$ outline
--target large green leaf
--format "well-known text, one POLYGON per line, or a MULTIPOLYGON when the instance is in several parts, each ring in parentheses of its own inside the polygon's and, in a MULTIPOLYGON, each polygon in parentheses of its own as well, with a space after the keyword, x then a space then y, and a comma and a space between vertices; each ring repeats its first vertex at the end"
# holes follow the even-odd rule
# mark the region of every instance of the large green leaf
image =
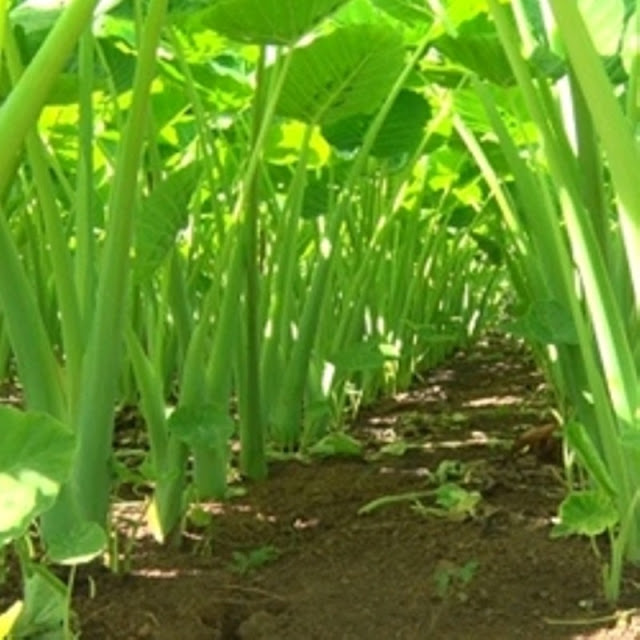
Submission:
POLYGON ((578 337, 573 318, 565 303, 557 300, 535 300, 525 314, 517 319, 509 328, 517 335, 521 335, 529 340, 544 344, 555 344, 574 345, 578 344, 578 337))
POLYGON ((576 491, 569 494, 562 503, 559 510, 560 522, 552 529, 551 534, 554 538, 571 535, 579 535, 596 536, 614 528, 619 521, 619 517, 614 504, 610 497, 603 492, 592 490, 576 491))
POLYGON ((416 22, 430 22, 433 16, 432 12, 428 7, 424 0, 371 0, 373 4, 394 17, 398 19, 413 25, 416 22))
POLYGON ((45 414, 30 412, 22 412, 10 407, 0 407, 0 546, 24 534, 34 519, 52 506, 57 496, 62 483, 66 481, 70 473, 74 448, 74 435, 64 424, 45 414))
MULTIPOLYGON (((574 0, 573 4, 577 6, 597 52, 602 56, 614 56, 618 51, 621 41, 625 16, 625 0, 574 0)), ((523 7, 530 27, 536 40, 546 43, 548 34, 552 53, 563 55, 562 39, 555 24, 551 23, 549 34, 545 25, 539 0, 524 0, 523 7)))
POLYGON ((45 567, 33 564, 25 581, 24 589, 25 595, 24 605, 10 637, 15 638, 37 638, 41 640, 58 640, 64 637, 62 629, 67 614, 68 602, 68 594, 65 584, 45 567))
POLYGON ((142 279, 150 277, 163 260, 175 242, 176 234, 185 227, 188 221, 188 204, 199 178, 202 167, 199 162, 195 162, 171 174, 162 182, 157 185, 143 203, 135 224, 135 250, 136 254, 135 271, 138 278, 142 279))
POLYGON ((617 53, 622 38, 625 9, 624 0, 579 0, 578 5, 596 50, 601 56, 611 56, 617 53))
MULTIPOLYGON (((409 153, 415 150, 423 137, 426 126, 431 115, 431 107, 425 98, 418 94, 404 89, 398 95, 377 134, 371 150, 371 155, 379 157, 388 157, 404 153, 409 153)), ((337 148, 343 150, 352 150, 361 145, 370 124, 373 119, 373 115, 356 115, 331 124, 323 128, 323 134, 328 141, 337 148)))
POLYGON ((621 50, 621 56, 624 67, 627 73, 631 73, 633 61, 637 57, 639 52, 638 39, 638 32, 640 23, 639 18, 640 6, 629 18, 625 30, 621 50))
POLYGON ((314 41, 311 45, 295 50, 277 108, 280 114, 307 122, 327 124, 353 115, 371 113, 379 106, 400 73, 404 62, 404 50, 401 37, 390 28, 380 25, 354 25, 337 30, 329 35, 314 41))
POLYGON ((456 37, 444 35, 434 41, 433 45, 450 59, 473 71, 482 77, 503 86, 511 85, 515 82, 512 71, 494 25, 489 19, 486 13, 479 13, 476 17, 461 24, 456 37))
POLYGON ((169 430, 193 449, 201 449, 220 448, 225 446, 228 439, 232 434, 234 429, 234 422, 225 411, 220 410, 212 404, 180 406, 170 416, 168 422, 169 430))
POLYGON ((311 30, 326 17, 345 4, 349 0, 307 0, 303 3, 299 0, 216 0, 203 14, 202 23, 234 39, 247 42, 263 44, 291 44, 311 30))

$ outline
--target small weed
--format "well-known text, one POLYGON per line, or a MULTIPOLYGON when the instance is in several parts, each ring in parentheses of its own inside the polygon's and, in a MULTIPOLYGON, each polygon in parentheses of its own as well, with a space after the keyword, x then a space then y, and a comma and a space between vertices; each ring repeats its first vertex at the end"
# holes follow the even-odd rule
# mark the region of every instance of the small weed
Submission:
POLYGON ((441 615, 454 598, 460 603, 465 603, 468 599, 466 588, 475 575, 479 565, 476 560, 471 560, 462 566, 458 566, 446 560, 442 560, 438 564, 434 572, 433 577, 435 585, 435 595, 440 604, 434 608, 431 621, 431 632, 433 632, 441 615))
POLYGON ((437 506, 426 506, 419 500, 415 501, 412 508, 415 512, 421 515, 428 516, 432 515, 438 517, 447 518, 454 521, 462 521, 476 515, 476 509, 482 498, 480 493, 476 491, 468 491, 454 483, 448 483, 440 486, 434 492, 437 506))
POLYGON ((266 545, 246 552, 237 551, 232 553, 233 561, 230 567, 231 571, 243 576, 273 561, 279 557, 280 553, 276 548, 270 545, 266 545))
POLYGON ((464 602, 468 598, 464 588, 470 583, 476 572, 478 567, 478 562, 475 560, 471 560, 462 566, 457 566, 447 561, 440 562, 434 573, 434 580, 436 588, 436 596, 442 600, 447 600, 452 597, 456 597, 459 601, 464 602))

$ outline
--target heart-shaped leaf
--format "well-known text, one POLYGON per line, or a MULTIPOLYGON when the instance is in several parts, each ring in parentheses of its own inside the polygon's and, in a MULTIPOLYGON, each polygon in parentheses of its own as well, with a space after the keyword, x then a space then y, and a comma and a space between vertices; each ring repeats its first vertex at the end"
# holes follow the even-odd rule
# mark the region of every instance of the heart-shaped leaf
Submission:
POLYGON ((372 113, 388 94, 401 71, 404 61, 404 48, 400 35, 386 26, 369 24, 347 26, 294 51, 290 66, 277 107, 278 114, 311 123, 325 124, 355 115, 372 113))
POLYGON ((57 496, 61 485, 70 475, 74 445, 74 436, 66 426, 49 415, 32 412, 23 412, 11 407, 0 407, 0 546, 24 534, 34 518, 50 508, 57 496))

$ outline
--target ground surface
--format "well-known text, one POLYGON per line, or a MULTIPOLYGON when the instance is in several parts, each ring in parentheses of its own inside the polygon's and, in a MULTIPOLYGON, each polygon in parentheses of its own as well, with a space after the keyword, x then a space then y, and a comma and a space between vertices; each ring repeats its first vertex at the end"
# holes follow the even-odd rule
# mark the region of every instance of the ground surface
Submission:
MULTIPOLYGON (((396 438, 395 452, 372 460, 326 460, 309 464, 281 461, 272 467, 269 480, 227 504, 211 506, 217 513, 210 527, 192 531, 180 549, 159 548, 142 538, 131 553, 131 574, 119 578, 96 568, 79 576, 74 604, 84 639, 216 640, 376 640, 438 638, 466 640, 585 638, 640 638, 640 622, 633 612, 616 619, 602 601, 598 563, 587 540, 549 540, 550 521, 563 494, 561 469, 530 454, 510 455, 511 441, 530 427, 551 424, 549 396, 528 357, 516 347, 490 341, 468 353, 460 353, 403 397, 385 401, 362 416, 352 433, 366 442, 370 458, 384 443, 396 438), (470 493, 457 495, 451 485, 439 498, 453 497, 449 510, 433 513, 436 495, 385 504, 362 516, 357 511, 373 500, 402 493, 433 490, 453 482, 470 493), (401 456, 402 441, 411 445, 401 456)), ((631 575, 626 579, 622 609, 640 604, 640 594, 631 575)))

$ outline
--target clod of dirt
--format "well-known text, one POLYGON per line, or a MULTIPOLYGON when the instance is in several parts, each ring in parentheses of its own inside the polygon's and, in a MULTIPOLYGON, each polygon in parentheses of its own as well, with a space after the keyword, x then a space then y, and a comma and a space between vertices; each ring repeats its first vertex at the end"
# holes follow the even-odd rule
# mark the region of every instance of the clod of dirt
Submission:
POLYGON ((541 462, 545 462, 558 464, 562 464, 562 440, 556 436, 559 427, 558 424, 550 424, 531 428, 520 435, 514 442, 511 451, 512 455, 526 452, 530 452, 541 462))
POLYGON ((277 618, 263 609, 254 613, 240 624, 237 631, 237 635, 240 640, 275 640, 277 637, 277 618))

